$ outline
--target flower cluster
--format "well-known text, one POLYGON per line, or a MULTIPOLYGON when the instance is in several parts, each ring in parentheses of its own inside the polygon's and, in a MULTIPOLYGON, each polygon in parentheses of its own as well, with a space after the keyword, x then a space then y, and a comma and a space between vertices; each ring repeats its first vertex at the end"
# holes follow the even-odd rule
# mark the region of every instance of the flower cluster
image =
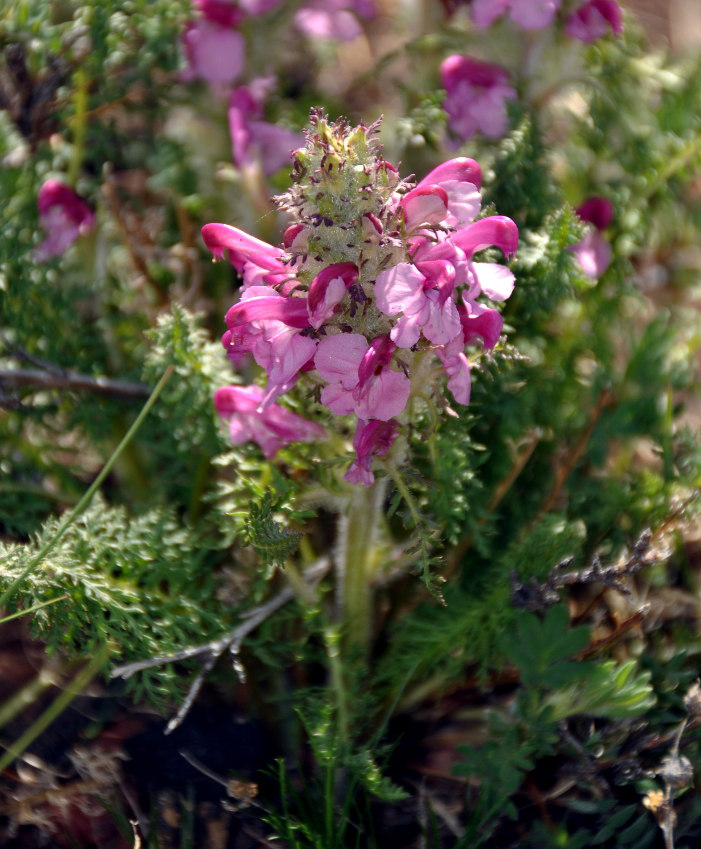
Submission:
MULTIPOLYGON (((497 310, 478 300, 504 301, 512 293, 514 277, 506 266, 475 260, 476 253, 496 245, 508 259, 517 250, 518 232, 512 220, 496 214, 475 220, 480 210, 481 172, 475 161, 458 157, 439 166, 416 185, 400 179, 395 167, 381 157, 372 127, 351 127, 344 121, 330 123, 317 112, 305 147, 294 152, 293 187, 277 201, 292 219, 279 249, 226 224, 206 224, 202 238, 217 259, 227 256, 244 280, 240 300, 227 312, 223 343, 234 362, 249 353, 266 372, 267 384, 256 398, 261 425, 277 398, 303 379, 318 400, 336 416, 356 416, 355 459, 345 479, 367 485, 373 482, 372 458, 386 453, 409 418, 413 399, 438 397, 441 373, 455 401, 467 405, 470 395, 470 362, 465 346, 476 344, 493 349, 500 336, 503 321, 497 310)), ((246 431, 261 444, 253 426, 246 431)), ((246 428, 236 425, 237 435, 246 428)))
MULTIPOLYGON (((552 23, 560 6, 561 0, 472 0, 471 11, 473 22, 480 27, 488 27, 499 17, 506 14, 515 23, 525 29, 534 30, 543 29, 552 23)), ((604 36, 611 30, 617 37, 623 32, 623 25, 621 8, 616 0, 587 0, 568 17, 565 27, 566 34, 586 43, 590 43, 604 36)))
POLYGON ((541 29, 549 25, 553 20, 560 5, 560 0, 473 0, 471 7, 472 18, 477 26, 486 27, 492 24, 494 20, 506 13, 515 23, 526 29, 541 29))
MULTIPOLYGON (((242 75, 246 63, 246 41, 238 27, 247 19, 258 17, 280 5, 281 0, 193 0, 193 5, 199 14, 187 23, 181 38, 187 65, 182 77, 186 82, 198 77, 216 86, 230 84, 242 75)), ((311 39, 350 41, 363 33, 359 20, 373 17, 376 11, 373 0, 306 0, 294 14, 294 24, 301 33, 311 39)))

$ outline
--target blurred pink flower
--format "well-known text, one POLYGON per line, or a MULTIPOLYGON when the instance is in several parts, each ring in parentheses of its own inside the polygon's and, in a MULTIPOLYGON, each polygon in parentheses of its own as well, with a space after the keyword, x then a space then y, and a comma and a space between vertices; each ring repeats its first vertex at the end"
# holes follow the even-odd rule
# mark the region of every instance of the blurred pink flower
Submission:
POLYGON ((233 91, 230 97, 228 115, 234 165, 241 170, 254 163, 259 164, 265 176, 270 176, 285 166, 291 167, 291 152, 303 144, 303 135, 263 120, 263 104, 269 90, 275 83, 273 79, 258 79, 249 86, 240 86, 233 91))
POLYGON ((309 0, 295 13, 295 23, 298 29, 305 35, 310 38, 341 41, 350 41, 362 34, 362 28, 357 18, 367 19, 373 17, 375 13, 374 3, 370 0, 309 0))
POLYGON ((189 81, 196 78, 200 78, 214 84, 231 83, 242 73, 245 63, 245 41, 243 36, 235 30, 207 19, 189 21, 182 36, 188 66, 182 74, 182 80, 189 81))
POLYGON ((40 226, 47 232, 47 236, 35 249, 34 257, 36 261, 43 262, 54 256, 60 255, 81 236, 89 232, 94 226, 94 213, 85 201, 68 186, 54 179, 50 179, 45 182, 39 191, 37 199, 40 226))
POLYGON ((229 386, 218 389, 214 395, 214 404, 220 416, 228 420, 231 440, 236 446, 251 441, 259 445, 267 459, 272 458, 282 446, 298 441, 308 442, 326 438, 326 432, 321 426, 273 403, 261 409, 263 390, 255 385, 249 386, 229 386))
POLYGON ((201 16, 187 23, 181 39, 186 54, 187 66, 181 76, 184 81, 200 78, 214 85, 231 83, 242 73, 245 63, 245 41, 243 35, 235 30, 246 15, 247 11, 241 4, 230 0, 194 0, 193 6, 199 11, 201 16))
POLYGON ((542 29, 551 23, 560 5, 560 0, 472 0, 471 11, 473 20, 479 27, 487 27, 500 15, 507 13, 514 22, 526 29, 542 29))
POLYGON ((623 31, 622 11, 616 0, 589 0, 568 17, 565 29, 567 34, 586 43, 591 43, 606 35, 611 31, 617 36, 621 35, 623 31))
POLYGON ((498 138, 504 134, 507 127, 506 100, 516 98, 516 90, 508 84, 509 74, 506 69, 498 65, 482 62, 467 56, 453 55, 444 60, 440 70, 443 85, 447 93, 443 106, 448 116, 450 130, 459 142, 468 140, 478 132, 489 138, 498 138))
POLYGON ((574 255, 584 274, 589 278, 596 279, 601 276, 611 262, 611 245, 599 234, 609 226, 613 218, 614 210, 613 204, 608 199, 601 197, 592 197, 583 203, 576 211, 581 220, 594 225, 581 242, 568 248, 574 255))

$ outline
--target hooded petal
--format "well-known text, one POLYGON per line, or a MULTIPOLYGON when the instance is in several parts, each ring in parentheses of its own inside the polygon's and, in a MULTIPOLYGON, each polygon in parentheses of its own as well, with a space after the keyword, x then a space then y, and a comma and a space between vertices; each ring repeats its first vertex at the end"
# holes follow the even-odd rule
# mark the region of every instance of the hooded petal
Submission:
POLYGON ((496 246, 500 248, 507 258, 515 254, 518 246, 518 230, 515 223, 509 218, 500 215, 496 215, 481 219, 458 231, 451 236, 452 243, 464 251, 468 258, 472 256, 477 252, 491 246, 496 246))
POLYGON ((408 229, 413 230, 422 226, 437 225, 443 221, 448 213, 448 196, 444 188, 437 185, 426 185, 415 188, 402 197, 400 204, 404 212, 405 222, 408 229))
POLYGON ((447 182, 455 181, 468 183, 474 185, 477 189, 481 189, 481 168, 475 160, 464 157, 456 157, 441 164, 435 168, 417 184, 417 188, 429 185, 443 185, 447 182))
POLYGON ((202 236, 206 245, 216 259, 222 259, 227 251, 229 260, 239 273, 243 272, 244 264, 249 261, 264 269, 272 271, 288 271, 281 261, 281 250, 252 236, 237 228, 222 223, 211 223, 203 226, 202 231, 202 236))
POLYGON ((322 270, 313 280, 310 286, 307 300, 311 326, 317 329, 333 315, 335 306, 339 304, 345 296, 347 289, 358 280, 358 270, 354 263, 346 262, 332 265, 322 270))

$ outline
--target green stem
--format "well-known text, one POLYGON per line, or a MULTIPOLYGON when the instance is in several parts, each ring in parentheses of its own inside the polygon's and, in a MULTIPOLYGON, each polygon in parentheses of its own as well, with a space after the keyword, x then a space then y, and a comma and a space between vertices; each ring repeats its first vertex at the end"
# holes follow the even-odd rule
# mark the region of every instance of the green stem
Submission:
POLYGON ((69 598, 69 595, 63 595, 35 605, 27 609, 18 611, 13 614, 0 618, 0 625, 4 624, 14 619, 29 615, 41 609, 69 598))
POLYGON ((69 166, 68 178, 71 186, 75 187, 79 175, 84 152, 88 105, 88 78, 84 69, 78 68, 75 73, 75 91, 74 96, 75 112, 73 118, 73 152, 69 166))
POLYGON ((104 664, 109 654, 109 648, 105 644, 93 658, 75 677, 44 712, 16 742, 10 745, 5 753, 0 759, 0 771, 4 770, 31 745, 34 741, 63 711, 84 688, 104 664))
POLYGON ((0 598, 0 608, 4 607, 22 582, 35 570, 56 546, 73 521, 87 508, 95 494, 139 428, 160 394, 173 371, 173 366, 169 366, 155 388, 136 419, 90 487, 70 513, 61 524, 54 535, 30 561, 24 571, 12 581, 0 598))
POLYGON ((343 571, 342 580, 341 611, 345 628, 347 645, 361 649, 364 654, 369 648, 371 633, 372 595, 370 585, 375 566, 375 551, 387 482, 385 477, 369 487, 354 485, 341 530, 341 559, 343 571))
POLYGON ((338 715, 339 736, 342 742, 347 742, 349 737, 349 720, 347 690, 345 685, 341 655, 341 643, 339 631, 332 626, 325 629, 324 633, 331 677, 331 684, 336 697, 336 704, 338 715))

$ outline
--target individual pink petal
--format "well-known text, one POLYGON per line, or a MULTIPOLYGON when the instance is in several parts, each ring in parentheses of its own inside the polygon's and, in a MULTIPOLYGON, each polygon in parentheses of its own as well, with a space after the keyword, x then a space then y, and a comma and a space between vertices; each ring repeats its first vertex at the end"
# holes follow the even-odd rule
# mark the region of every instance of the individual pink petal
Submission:
POLYGON ((417 184, 417 188, 429 185, 443 185, 448 182, 458 181, 472 184, 479 190, 481 186, 481 168, 475 160, 464 157, 457 157, 443 163, 432 170, 417 184))
POLYGON ((383 233, 383 226, 380 220, 373 213, 365 213, 362 218, 362 224, 363 234, 366 239, 371 239, 383 233))
POLYGON ((390 337, 397 346, 403 348, 411 348, 417 343, 421 335, 421 324, 423 317, 421 312, 411 316, 403 315, 399 317, 390 332, 390 337))
POLYGON ((437 185, 427 185, 419 187, 419 185, 402 197, 400 204, 404 212, 405 223, 408 229, 415 229, 422 226, 435 225, 440 224, 445 218, 448 212, 448 196, 445 190, 437 185))
POLYGON ((423 325, 423 335, 432 343, 438 345, 445 345, 457 336, 461 331, 461 326, 455 302, 449 298, 443 301, 439 298, 439 293, 435 290, 431 290, 426 293, 430 308, 429 316, 423 325))
POLYGON ((202 19, 188 24, 182 36, 189 67, 184 75, 185 79, 199 77, 211 83, 230 83, 240 75, 245 65, 245 39, 239 32, 202 19))
POLYGON ((509 5, 509 0, 472 0, 470 8, 472 18, 475 24, 480 27, 488 27, 498 17, 506 11, 509 5))
POLYGON ((496 64, 484 62, 465 55, 452 55, 443 61, 440 68, 441 77, 443 85, 449 92, 460 82, 467 81, 473 85, 487 90, 498 84, 503 84, 509 81, 509 73, 505 67, 496 64))
POLYGON ((341 41, 350 41, 362 34, 362 28, 356 18, 349 12, 343 9, 335 10, 309 5, 298 10, 294 17, 296 27, 305 35, 310 38, 341 41))
POLYGON ((266 406, 279 395, 288 391, 298 380, 300 371, 314 355, 317 345, 316 340, 302 335, 295 329, 278 322, 265 322, 263 337, 265 345, 258 345, 252 350, 256 361, 267 373, 267 381, 265 394, 262 403, 266 406))
POLYGON ((241 21, 243 17, 241 11, 232 0, 193 0, 194 7, 209 21, 226 28, 231 28, 237 26, 241 21))
POLYGON ((493 349, 499 340, 503 326, 503 319, 499 312, 493 308, 489 308, 479 303, 472 303, 467 302, 463 305, 458 305, 458 311, 460 316, 463 333, 464 344, 470 344, 480 339, 486 349, 493 349))
POLYGON ((381 334, 373 339, 368 346, 358 367, 358 380, 362 387, 373 375, 379 373, 379 370, 389 365, 393 353, 397 347, 390 339, 389 334, 381 334))
POLYGON ((254 321, 279 321, 290 327, 303 329, 309 326, 309 320, 306 299, 284 297, 276 293, 246 297, 252 290, 262 290, 268 293, 272 291, 264 287, 250 287, 240 301, 229 309, 226 315, 226 322, 230 329, 240 325, 247 324, 254 321))
POLYGON ((510 0, 510 18, 525 29, 541 29, 551 24, 560 5, 560 0, 510 0))
POLYGON ((477 252, 491 246, 496 246, 500 248, 507 258, 516 253, 518 242, 518 230, 514 222, 505 216, 497 215, 481 219, 458 231, 450 237, 453 244, 463 250, 468 258, 477 252))
POLYGON ((412 314, 420 309, 424 299, 423 291, 425 279, 419 270, 411 263, 399 263, 377 275, 375 283, 375 295, 377 307, 387 315, 393 315, 399 312, 412 314))
POLYGON ((352 414, 355 408, 355 400, 351 390, 344 389, 340 383, 331 383, 323 388, 320 397, 321 403, 323 404, 335 414, 340 416, 352 414))
POLYGON ((359 387, 354 393, 356 400, 355 411, 359 418, 363 419, 370 418, 386 421, 398 415, 405 409, 409 396, 411 387, 409 378, 401 372, 398 372, 386 367, 361 388, 359 387))
POLYGON ((368 347, 367 341, 363 335, 354 333, 342 333, 323 338, 319 341, 314 360, 316 368, 322 378, 329 383, 339 383, 346 389, 351 390, 358 384, 358 369, 368 347))
POLYGON ((240 274, 243 270, 244 264, 249 261, 264 269, 278 271, 286 269, 281 260, 282 254, 280 249, 258 239, 235 227, 219 223, 210 223, 203 226, 202 231, 202 236, 206 245, 216 259, 223 259, 226 253, 229 260, 240 274))
POLYGON ((471 378, 469 361, 457 340, 446 349, 438 349, 437 352, 449 377, 447 384, 449 390, 457 402, 464 405, 469 404, 471 389, 471 378))
POLYGON ((505 266, 493 263, 472 262, 471 269, 476 276, 482 293, 494 301, 503 301, 509 298, 513 291, 515 280, 513 273, 505 266))
POLYGON ((448 209, 452 218, 448 218, 447 223, 456 227, 462 227, 472 222, 481 209, 481 194, 475 185, 464 181, 445 181, 442 185, 448 195, 448 209))
POLYGON ((39 212, 39 223, 48 235, 35 249, 34 259, 39 262, 44 262, 52 257, 60 255, 82 235, 86 234, 93 228, 95 220, 94 213, 87 203, 68 186, 54 179, 49 179, 40 188, 37 198, 37 205, 39 212))

